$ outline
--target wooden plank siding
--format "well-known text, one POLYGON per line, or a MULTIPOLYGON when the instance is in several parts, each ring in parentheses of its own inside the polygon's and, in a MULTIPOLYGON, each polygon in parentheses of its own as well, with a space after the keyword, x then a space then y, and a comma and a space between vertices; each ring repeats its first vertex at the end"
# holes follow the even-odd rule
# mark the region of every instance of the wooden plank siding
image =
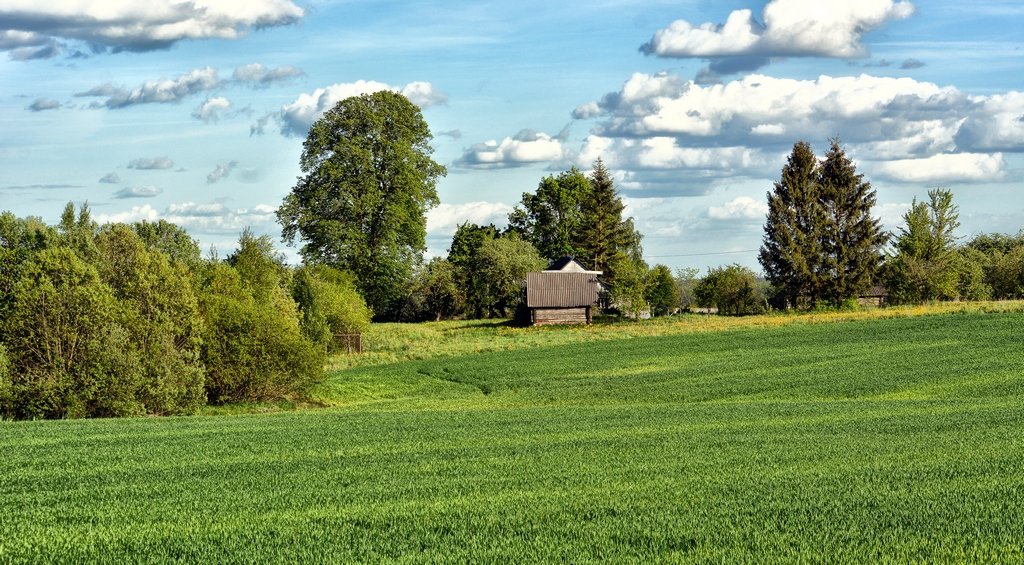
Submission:
POLYGON ((527 274, 527 307, 532 308, 575 308, 588 307, 597 303, 600 287, 595 274, 583 272, 532 272, 527 274))
POLYGON ((535 325, 566 324, 585 324, 590 323, 591 319, 590 307, 582 307, 578 308, 535 308, 531 310, 531 322, 535 325))

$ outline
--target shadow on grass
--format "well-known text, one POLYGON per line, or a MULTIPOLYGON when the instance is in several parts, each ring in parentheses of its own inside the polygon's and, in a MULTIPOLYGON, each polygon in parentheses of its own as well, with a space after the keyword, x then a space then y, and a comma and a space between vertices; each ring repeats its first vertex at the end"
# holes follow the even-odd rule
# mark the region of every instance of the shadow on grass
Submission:
POLYGON ((484 319, 478 320, 469 320, 455 328, 452 330, 485 329, 490 329, 506 327, 523 327, 523 324, 517 322, 513 319, 500 320, 484 319))

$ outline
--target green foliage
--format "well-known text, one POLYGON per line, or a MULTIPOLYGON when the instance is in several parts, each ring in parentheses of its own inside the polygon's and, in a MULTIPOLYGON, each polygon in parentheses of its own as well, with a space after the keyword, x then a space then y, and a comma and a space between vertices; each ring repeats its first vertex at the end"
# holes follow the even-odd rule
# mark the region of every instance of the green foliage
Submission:
POLYGON ((313 124, 304 143, 300 164, 302 175, 276 212, 286 241, 302 240, 301 254, 307 262, 326 264, 358 275, 359 290, 378 317, 393 318, 404 300, 413 268, 425 250, 426 211, 437 204, 436 180, 446 174, 445 168, 432 160, 431 133, 419 109, 400 94, 389 90, 343 99, 313 124))
POLYGON ((804 297, 813 305, 821 299, 836 305, 869 287, 881 263, 881 249, 887 239, 878 220, 870 215, 876 200, 875 192, 846 156, 836 139, 824 159, 819 164, 809 144, 802 141, 795 144, 773 192, 768 195, 769 210, 759 259, 768 279, 789 306, 794 306, 804 297))
POLYGON ((736 264, 710 269, 707 275, 701 279, 693 291, 699 306, 717 308, 719 315, 746 315, 763 313, 766 309, 765 298, 755 275, 749 268, 736 264))
POLYGON ((536 248, 513 232, 503 237, 484 240, 478 252, 479 274, 485 285, 486 309, 492 317, 506 317, 513 313, 523 297, 523 285, 527 273, 544 269, 547 263, 539 254, 536 248))
POLYGON ((699 281, 697 277, 699 269, 690 267, 677 269, 674 276, 676 286, 677 298, 677 304, 681 309, 686 310, 696 303, 696 299, 694 293, 695 288, 699 281))
MULTIPOLYGON (((637 263, 642 261, 641 236, 636 230, 631 219, 622 220, 624 205, 617 193, 611 176, 600 158, 594 163, 594 170, 589 178, 575 168, 543 179, 534 194, 524 193, 521 202, 509 216, 509 231, 517 233, 536 247, 542 257, 550 262, 565 256, 572 256, 587 268, 602 271, 602 281, 609 287, 616 287, 616 266, 625 265, 627 260, 637 263)), ((636 273, 627 273, 631 277, 636 273)))
POLYGON ((592 198, 592 187, 586 176, 575 168, 541 180, 535 193, 523 193, 521 202, 509 216, 509 229, 533 245, 544 259, 553 261, 564 256, 583 256, 584 250, 578 239, 584 222, 583 203, 592 198))
POLYGON ((283 258, 275 251, 273 242, 268 235, 255 236, 249 228, 245 228, 240 236, 238 249, 227 258, 227 262, 237 270, 243 290, 252 295, 257 302, 263 304, 273 303, 275 298, 288 283, 287 278, 289 274, 283 263, 283 258))
POLYGON ((200 248, 197 240, 188 235, 184 228, 165 220, 161 219, 155 222, 140 221, 135 223, 130 226, 139 236, 148 248, 157 250, 167 255, 172 261, 184 264, 193 269, 198 269, 202 261, 200 248))
POLYGON ((249 291, 238 272, 226 263, 215 263, 208 268, 200 298, 200 308, 208 331, 202 349, 202 359, 207 369, 206 388, 209 401, 214 404, 268 400, 302 393, 319 380, 324 351, 302 335, 295 303, 290 296, 278 291, 266 298, 270 302, 261 302, 249 291))
POLYGON ((672 313, 678 305, 678 296, 676 282, 671 271, 667 266, 659 264, 654 266, 648 273, 645 287, 645 300, 649 305, 652 316, 664 316, 672 313))
POLYGON ((976 296, 985 295, 980 280, 967 280, 960 284, 961 270, 968 279, 978 274, 964 263, 967 256, 957 254, 953 232, 959 226, 957 206, 953 204, 951 191, 944 189, 933 189, 928 192, 929 202, 913 201, 910 209, 903 216, 905 223, 894 243, 896 254, 888 260, 885 271, 885 282, 890 301, 897 303, 912 303, 934 300, 955 300, 961 297, 961 285, 968 294, 976 296))
POLYGON ((96 258, 95 237, 99 227, 91 218, 91 213, 87 203, 80 206, 78 214, 76 219, 74 203, 68 202, 62 214, 60 222, 57 227, 61 244, 74 250, 86 262, 94 262, 96 258))
POLYGON ((881 250, 888 240, 888 234, 881 229, 880 221, 870 214, 876 202, 876 193, 857 171, 854 165, 840 146, 838 139, 833 139, 830 148, 818 169, 819 199, 826 213, 826 220, 822 227, 822 247, 821 270, 816 277, 820 283, 820 292, 811 294, 836 305, 856 298, 858 294, 871 286, 882 263, 883 257, 881 250))
POLYGON ((13 385, 10 360, 8 359, 4 345, 0 342, 0 421, 8 414, 13 401, 12 392, 13 385))
POLYGON ((1019 245, 1003 252, 995 250, 990 257, 987 272, 987 278, 995 297, 1000 298, 1018 298, 1024 296, 1024 245, 1019 245))
POLYGON ((639 319, 644 313, 649 311, 650 305, 647 300, 648 268, 645 262, 640 259, 624 256, 618 256, 613 262, 612 267, 616 273, 615 280, 609 291, 612 306, 628 317, 639 319))
POLYGON ((958 283, 957 293, 961 300, 978 301, 990 300, 992 296, 992 287, 986 282, 984 268, 986 264, 986 258, 983 253, 969 247, 965 247, 958 250, 956 254, 952 256, 952 266, 955 270, 958 283))
POLYGON ((464 272, 460 271, 449 259, 435 258, 418 269, 414 276, 412 294, 406 317, 414 321, 450 319, 464 310, 467 291, 459 283, 460 279, 471 281, 474 285, 473 293, 477 308, 484 304, 486 287, 475 269, 464 272))
POLYGON ((591 189, 590 195, 581 202, 581 225, 576 237, 580 254, 577 258, 594 270, 603 271, 602 279, 608 286, 614 286, 616 275, 614 268, 618 261, 625 256, 637 260, 641 257, 641 236, 635 229, 631 218, 623 220, 622 213, 625 207, 615 188, 611 175, 599 157, 594 164, 594 169, 589 178, 591 189))
MULTIPOLYGON (((206 402, 208 390, 214 402, 258 401, 302 394, 321 378, 324 347, 317 348, 300 330, 299 310, 289 294, 291 275, 267 236, 257 237, 246 229, 237 250, 226 263, 201 261, 194 241, 180 228, 168 223, 96 226, 85 205, 77 212, 69 203, 56 230, 33 218, 19 219, 8 213, 0 214, 0 372, 0 418, 23 419, 182 414, 193 413, 206 402)), ((370 313, 356 291, 352 277, 325 267, 312 267, 316 308, 330 336, 337 331, 361 331, 369 325, 370 313)))
POLYGON ((10 404, 0 409, 7 416, 15 418, 55 418, 130 415, 142 413, 145 409, 134 397, 135 388, 141 384, 138 355, 126 342, 126 331, 117 323, 121 310, 109 288, 101 282, 95 268, 87 264, 70 248, 60 247, 40 251, 26 265, 22 276, 13 289, 11 306, 3 323, 3 334, 11 364, 10 404))
POLYGON ((484 317, 490 300, 487 295, 487 282, 480 270, 479 251, 485 241, 498 237, 498 231, 493 225, 481 226, 466 222, 458 226, 449 250, 448 259, 453 270, 453 277, 461 295, 464 313, 470 317, 478 319, 484 317))
POLYGON ((125 331, 123 349, 133 349, 138 352, 141 383, 135 395, 150 415, 190 413, 205 403, 204 382, 204 368, 199 360, 203 329, 189 270, 184 264, 171 262, 167 255, 154 249, 147 249, 141 238, 127 224, 106 225, 96 238, 100 279, 111 289, 121 308, 120 324, 125 331))
MULTIPOLYGON (((306 326, 306 331, 321 333, 304 334, 300 325, 299 307, 286 287, 291 283, 268 237, 255 237, 246 229, 239 241, 239 248, 226 263, 212 263, 202 281, 200 307, 207 330, 202 350, 202 359, 207 369, 206 390, 210 402, 215 404, 269 400, 302 394, 320 379, 324 354, 323 342, 318 347, 315 337, 323 339, 322 326, 313 320, 321 315, 328 326, 343 319, 347 305, 333 303, 335 298, 343 299, 335 285, 320 285, 310 290, 315 312, 306 326)), ((328 269, 312 273, 325 282, 342 286, 341 277, 333 278, 328 269)))
POLYGON ((821 286, 816 274, 820 271, 819 264, 824 254, 820 230, 825 221, 826 213, 818 200, 817 171, 817 160, 809 144, 802 141, 796 143, 782 170, 781 177, 774 185, 774 191, 768 194, 768 213, 764 229, 763 244, 759 252, 759 260, 767 278, 785 298, 789 306, 796 306, 801 295, 811 295, 821 286))
MULTIPOLYGON (((1019 562, 1022 557, 1018 531, 1024 520, 1019 423, 1024 416, 1019 374, 1019 314, 977 313, 622 339, 412 361, 338 373, 332 383, 362 383, 386 397, 379 402, 330 410, 207 418, 23 423, 4 427, 0 476, 0 559, 16 563, 156 561, 221 562, 765 562, 1019 562)), ((578 329, 515 330, 517 336, 586 335, 578 329)))
MULTIPOLYGON (((11 305, 14 287, 21 278, 24 266, 38 251, 57 245, 58 236, 55 230, 36 218, 19 219, 9 212, 0 212, 0 321, 8 317, 7 312, 11 305)), ((3 341, 3 324, 0 322, 0 342, 3 341)))
POLYGON ((340 346, 334 336, 345 334, 360 334, 369 327, 372 314, 355 287, 354 277, 327 266, 318 265, 302 267, 295 272, 292 285, 292 297, 298 306, 300 317, 300 327, 304 336, 329 352, 336 352, 340 346))

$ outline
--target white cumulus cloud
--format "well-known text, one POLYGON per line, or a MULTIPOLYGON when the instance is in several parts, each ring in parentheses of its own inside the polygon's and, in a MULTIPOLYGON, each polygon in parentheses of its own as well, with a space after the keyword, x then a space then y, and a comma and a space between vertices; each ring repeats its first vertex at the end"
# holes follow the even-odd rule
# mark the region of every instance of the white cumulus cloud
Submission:
POLYGON ((172 168, 174 165, 173 161, 164 156, 165 157, 145 158, 138 158, 129 162, 127 166, 129 169, 144 170, 163 170, 172 168))
POLYGON ((883 178, 901 182, 934 183, 998 181, 1005 175, 1005 161, 1002 153, 988 154, 964 153, 956 154, 942 154, 920 159, 904 159, 878 163, 874 168, 875 174, 883 178))
POLYGON ((435 88, 431 83, 416 81, 401 87, 374 81, 359 80, 351 83, 340 83, 317 89, 310 93, 302 93, 291 103, 283 107, 278 117, 281 124, 281 133, 287 136, 303 137, 307 134, 309 127, 327 111, 339 102, 347 98, 387 90, 401 93, 422 108, 447 103, 447 96, 435 88))
POLYGON ((214 97, 206 100, 197 107, 192 113, 192 117, 205 123, 217 122, 232 105, 231 101, 224 97, 214 97))
POLYGON ((867 50, 862 43, 863 35, 889 21, 907 18, 915 11, 910 1, 869 0, 820 2, 816 0, 771 0, 764 6, 760 23, 749 9, 734 10, 723 24, 707 23, 695 25, 685 20, 678 20, 659 30, 640 48, 643 53, 664 57, 709 59, 713 62, 708 71, 714 75, 754 70, 766 64, 773 57, 804 56, 851 58, 867 56, 867 50))
POLYGON ((142 198, 150 198, 155 197, 161 194, 164 191, 158 187, 150 185, 151 186, 141 186, 128 188, 124 188, 114 193, 114 198, 117 199, 142 198))
POLYGON ((531 130, 522 130, 513 137, 506 137, 500 141, 492 140, 476 144, 467 149, 455 163, 457 166, 469 168, 499 168, 516 167, 536 163, 555 161, 561 159, 565 154, 561 141, 545 133, 531 130))
POLYGON ((130 89, 106 83, 85 91, 76 93, 75 97, 102 97, 107 99, 101 104, 113 110, 141 104, 158 103, 176 103, 195 94, 221 87, 225 83, 219 78, 217 70, 211 67, 206 67, 201 69, 196 69, 173 78, 147 81, 137 87, 130 89))
POLYGON ((724 220, 740 219, 749 220, 760 220, 765 218, 768 211, 768 206, 764 201, 756 200, 747 196, 741 196, 729 201, 720 206, 711 206, 708 210, 708 216, 713 219, 724 220))
POLYGON ((232 81, 236 83, 251 86, 257 88, 265 88, 277 83, 284 82, 303 75, 304 73, 301 69, 290 66, 285 66, 272 68, 256 63, 241 66, 235 69, 232 75, 232 81))
POLYGON ((229 176, 234 169, 239 165, 238 161, 233 160, 225 163, 219 163, 207 176, 207 184, 213 184, 229 176))
POLYGON ((478 201, 458 204, 442 203, 427 212, 427 232, 433 235, 442 235, 449 236, 454 235, 459 225, 468 222, 479 225, 493 224, 501 228, 507 223, 507 217, 513 208, 507 203, 478 201))
POLYGON ((47 44, 84 43, 93 51, 143 51, 166 48, 179 41, 193 39, 237 39, 251 30, 292 24, 303 18, 306 12, 291 0, 149 0, 145 2, 129 0, 6 0, 0 4, 0 50, 24 49, 47 44))
POLYGON ((154 207, 149 204, 139 206, 134 206, 128 210, 117 212, 96 214, 95 218, 97 222, 101 224, 110 223, 131 223, 143 221, 155 222, 160 218, 160 214, 154 207))

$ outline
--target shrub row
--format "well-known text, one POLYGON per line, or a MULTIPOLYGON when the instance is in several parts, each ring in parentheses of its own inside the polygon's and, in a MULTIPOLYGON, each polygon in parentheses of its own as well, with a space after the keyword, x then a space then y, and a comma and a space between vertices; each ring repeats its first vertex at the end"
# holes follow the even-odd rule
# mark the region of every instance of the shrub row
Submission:
POLYGON ((180 228, 167 222, 96 225, 85 206, 77 213, 69 203, 59 225, 52 227, 35 218, 20 219, 7 212, 0 214, 0 417, 17 419, 189 414, 205 404, 268 400, 299 395, 320 378, 324 356, 329 351, 334 332, 359 332, 369 323, 370 313, 352 285, 352 278, 323 267, 294 269, 285 265, 267 236, 255 237, 247 230, 241 235, 238 250, 225 260, 200 258, 199 245, 180 228))

